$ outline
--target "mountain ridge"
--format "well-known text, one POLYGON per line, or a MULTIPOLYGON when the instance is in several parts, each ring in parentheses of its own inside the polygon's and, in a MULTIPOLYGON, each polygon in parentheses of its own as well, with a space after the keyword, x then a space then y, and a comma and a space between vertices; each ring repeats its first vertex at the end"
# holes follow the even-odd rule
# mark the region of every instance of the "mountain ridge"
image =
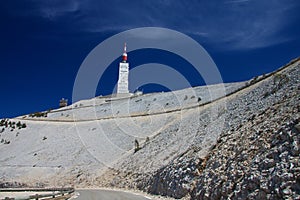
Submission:
MULTIPOLYGON (((27 128, 13 131, 6 128, 1 134, 1 138, 11 143, 0 144, 1 154, 1 182, 17 182, 30 185, 73 185, 86 187, 93 186, 102 186, 137 189, 154 194, 165 195, 177 198, 181 198, 190 196, 194 199, 217 198, 233 194, 224 192, 214 195, 209 188, 204 189, 198 186, 202 180, 206 183, 212 184, 200 175, 214 168, 206 163, 219 144, 219 140, 230 134, 240 134, 238 130, 244 126, 252 116, 256 117, 261 110, 266 110, 274 107, 273 103, 281 103, 284 89, 291 98, 288 103, 293 110, 299 101, 294 94, 299 92, 299 59, 295 59, 275 72, 248 81, 225 86, 225 92, 220 96, 217 88, 210 87, 211 91, 204 87, 188 89, 167 94, 156 93, 152 95, 133 97, 131 102, 124 101, 106 106, 99 105, 91 109, 84 107, 84 102, 91 105, 97 101, 104 101, 100 98, 74 103, 72 107, 77 106, 74 112, 61 109, 57 111, 47 113, 47 117, 33 118, 28 116, 12 119, 10 121, 26 123, 27 128), (134 154, 134 140, 139 141, 140 147, 134 154), (93 120, 87 121, 79 121, 89 117, 93 120), (208 191, 208 197, 205 196, 204 190, 208 191), (52 120, 59 119, 60 124, 52 120), (213 92, 217 92, 212 96, 208 96, 213 92), (291 104, 292 99, 297 103, 291 104), (155 115, 158 110, 162 112, 155 115), (128 115, 121 118, 122 114, 128 115), (63 123, 63 120, 70 120, 63 123)), ((295 197, 300 194, 291 189, 290 196, 295 197)), ((296 118, 294 122, 296 127, 299 113, 293 111, 296 118)), ((296 138, 299 147, 299 135, 297 131, 296 138)), ((278 198, 285 196, 283 192, 279 193, 278 198)), ((266 192, 260 195, 273 195, 266 192)), ((282 102, 281 107, 287 106, 282 102)))

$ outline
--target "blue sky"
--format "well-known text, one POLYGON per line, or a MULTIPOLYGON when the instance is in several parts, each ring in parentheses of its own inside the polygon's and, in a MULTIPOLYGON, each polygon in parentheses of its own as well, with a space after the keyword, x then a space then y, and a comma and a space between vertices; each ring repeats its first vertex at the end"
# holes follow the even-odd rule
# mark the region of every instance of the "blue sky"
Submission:
MULTIPOLYGON (((224 82, 240 81, 272 71, 300 55, 300 13, 300 0, 227 0, 221 1, 181 0, 157 0, 153 1, 137 0, 127 1, 71 0, 25 0, 0 1, 0 23, 1 27, 0 38, 0 54, 1 68, 0 83, 2 87, 0 102, 0 118, 16 116, 57 107, 59 99, 63 97, 71 100, 74 81, 80 65, 91 50, 104 40, 115 34, 129 29, 149 26, 169 28, 183 33, 191 37, 204 47, 216 63, 221 73, 224 82)), ((131 67, 151 62, 156 62, 175 67, 189 64, 163 51, 146 50, 142 51, 129 52, 129 59, 131 67)), ((117 58, 107 70, 107 76, 103 78, 96 95, 112 93, 112 87, 117 80, 117 66, 119 61, 117 58)), ((193 72, 187 69, 180 72, 188 76, 192 86, 204 84, 193 76, 193 72)), ((159 91, 164 88, 149 84, 143 88, 145 92, 159 91)))

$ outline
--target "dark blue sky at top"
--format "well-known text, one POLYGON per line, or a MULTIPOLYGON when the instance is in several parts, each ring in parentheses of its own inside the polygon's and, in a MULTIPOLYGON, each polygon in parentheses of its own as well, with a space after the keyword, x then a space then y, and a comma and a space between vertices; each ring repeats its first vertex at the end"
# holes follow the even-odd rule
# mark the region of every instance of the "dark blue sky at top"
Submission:
MULTIPOLYGON (((274 70, 300 55, 300 1, 296 0, 243 0, 205 1, 193 0, 187 1, 173 0, 157 0, 153 1, 145 0, 118 1, 78 0, 12 0, 0 2, 0 64, 1 68, 0 77, 1 90, 0 107, 0 118, 17 116, 51 108, 57 108, 59 99, 63 97, 71 100, 74 81, 78 70, 81 64, 90 51, 103 41, 113 35, 129 29, 149 26, 169 28, 183 33, 191 37, 204 47, 216 64, 222 76, 224 82, 242 81, 274 70)), ((146 49, 133 51, 129 53, 130 68, 147 63, 161 63, 179 70, 181 74, 187 78, 192 86, 203 85, 203 81, 192 69, 186 61, 173 54, 159 50, 146 49)), ((99 83, 96 96, 110 94, 117 80, 119 56, 108 68, 99 83)), ((168 89, 154 84, 140 87, 145 92, 154 92, 168 89)))

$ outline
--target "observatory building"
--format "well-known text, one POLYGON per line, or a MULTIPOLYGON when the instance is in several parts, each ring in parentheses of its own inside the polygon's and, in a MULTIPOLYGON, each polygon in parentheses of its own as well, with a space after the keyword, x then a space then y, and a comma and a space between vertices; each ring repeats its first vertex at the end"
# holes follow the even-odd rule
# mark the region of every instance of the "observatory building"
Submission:
POLYGON ((126 42, 124 45, 124 51, 122 57, 122 62, 119 63, 119 75, 117 87, 117 94, 118 96, 122 96, 122 94, 129 94, 128 86, 129 68, 129 63, 127 61, 126 42))

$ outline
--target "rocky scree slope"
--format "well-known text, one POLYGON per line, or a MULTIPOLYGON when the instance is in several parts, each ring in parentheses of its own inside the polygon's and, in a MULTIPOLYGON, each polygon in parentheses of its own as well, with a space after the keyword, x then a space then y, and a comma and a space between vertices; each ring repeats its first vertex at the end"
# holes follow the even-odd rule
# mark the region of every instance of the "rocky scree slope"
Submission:
POLYGON ((299 58, 280 71, 263 77, 256 78, 248 82, 248 87, 244 87, 246 82, 225 84, 227 97, 222 98, 219 85, 204 87, 200 87, 167 93, 148 94, 131 98, 127 100, 118 100, 111 103, 104 97, 81 101, 66 108, 50 111, 38 117, 24 116, 9 121, 22 124, 26 123, 26 127, 19 129, 4 128, 0 134, 4 142, 0 144, 0 181, 7 185, 48 186, 58 186, 75 185, 81 187, 97 187, 102 186, 137 189, 154 194, 158 194, 176 198, 207 199, 219 199, 230 198, 234 199, 257 198, 262 199, 299 198, 299 58), (134 139, 139 140, 141 149, 134 153, 134 139))
MULTIPOLYGON (((106 168, 113 167, 114 163, 125 161, 129 161, 134 153, 134 141, 138 140, 142 147, 147 143, 150 148, 148 152, 142 151, 136 153, 144 152, 144 158, 150 158, 155 162, 149 163, 141 161, 131 168, 138 167, 145 168, 146 163, 150 173, 166 165, 173 159, 188 148, 190 138, 196 133, 195 126, 191 126, 187 132, 190 122, 191 113, 196 121, 198 115, 196 111, 199 109, 199 105, 207 104, 211 101, 233 92, 245 86, 244 82, 195 87, 172 92, 148 94, 126 98, 97 97, 88 100, 84 100, 60 109, 34 113, 11 119, 0 120, 0 185, 24 185, 38 187, 51 186, 55 187, 75 185, 79 187, 100 186, 95 180, 104 173, 106 168), (177 131, 181 133, 174 137, 177 131), (183 132, 181 127, 185 127, 183 132)), ((127 169, 135 163, 128 162, 127 169)))
POLYGON ((212 103, 198 112, 199 118, 191 112, 181 118, 190 120, 189 127, 184 123, 183 127, 179 128, 180 124, 176 127, 176 123, 163 131, 151 143, 147 144, 138 152, 117 163, 111 171, 101 178, 100 185, 140 189, 147 192, 176 198, 199 199, 300 199, 300 164, 299 160, 300 140, 299 100, 300 82, 300 61, 296 60, 284 68, 274 73, 269 77, 258 82, 230 96, 212 103), (207 113, 212 107, 217 108, 218 114, 207 119, 207 113), (155 151, 157 140, 166 142, 163 148, 159 148, 162 152, 155 151), (177 151, 170 151, 168 145, 179 140, 177 151), (187 133, 192 126, 198 132, 191 136, 187 133), (164 163, 161 168, 157 162, 164 163), (172 160, 165 159, 171 156, 172 160), (225 120, 222 126, 219 125, 225 120), (225 101, 226 107, 223 106, 225 101))

